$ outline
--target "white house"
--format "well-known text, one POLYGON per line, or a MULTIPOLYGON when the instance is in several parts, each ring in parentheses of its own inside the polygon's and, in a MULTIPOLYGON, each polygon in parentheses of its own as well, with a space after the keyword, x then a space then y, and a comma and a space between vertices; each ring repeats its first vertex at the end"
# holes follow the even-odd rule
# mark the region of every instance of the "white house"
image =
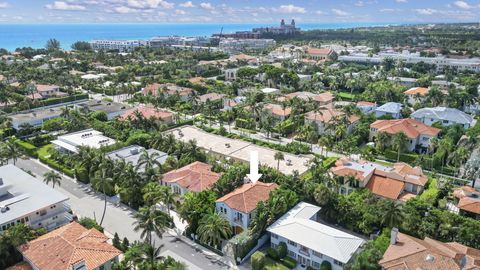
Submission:
POLYGON ((440 107, 435 107, 433 108, 423 108, 418 110, 411 114, 411 118, 431 126, 433 123, 438 122, 444 126, 448 126, 458 124, 462 126, 467 129, 474 125, 475 121, 473 117, 459 110, 454 108, 440 107))
POLYGON ((274 183, 264 183, 257 181, 259 182, 245 184, 226 195, 216 201, 216 211, 224 216, 229 221, 233 228, 233 231, 237 234, 247 229, 256 212, 256 207, 259 202, 268 200, 270 192, 276 189, 278 185, 274 183))
POLYGON ((52 141, 56 148, 62 151, 66 152, 77 153, 80 146, 86 146, 91 148, 98 149, 102 147, 111 145, 116 143, 116 141, 103 135, 103 133, 92 129, 89 129, 81 131, 75 132, 60 136, 55 140, 52 141))
POLYGON ((69 198, 58 191, 53 189, 16 166, 10 164, 0 167, 0 233, 17 224, 23 223, 34 229, 43 228, 50 230, 57 228, 71 221, 73 216, 69 214, 70 208, 67 202, 69 198))
POLYGON ((397 119, 401 118, 401 110, 403 106, 401 103, 389 102, 375 109, 375 116, 378 118, 386 115, 390 115, 392 118, 397 119))
POLYGON ((333 270, 342 270, 345 264, 349 262, 354 254, 359 250, 364 243, 364 240, 358 237, 329 226, 318 222, 318 213, 321 208, 305 202, 301 202, 266 229, 270 233, 271 245, 274 249, 282 242, 286 243, 288 250, 288 256, 296 260, 303 266, 310 266, 318 270, 323 261, 330 262, 333 270))

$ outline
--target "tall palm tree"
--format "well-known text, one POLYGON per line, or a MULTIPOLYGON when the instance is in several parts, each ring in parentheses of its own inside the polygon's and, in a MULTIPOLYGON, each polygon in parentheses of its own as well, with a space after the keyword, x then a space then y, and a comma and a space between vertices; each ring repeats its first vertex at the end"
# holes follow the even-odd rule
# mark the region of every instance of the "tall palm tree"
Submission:
POLYGON ((274 155, 274 159, 277 160, 277 170, 279 170, 280 161, 283 161, 284 160, 284 156, 283 152, 276 152, 274 155))
POLYGON ((141 170, 148 181, 153 181, 157 180, 157 177, 161 174, 162 168, 162 166, 159 160, 160 155, 156 152, 150 153, 143 149, 138 161, 136 168, 137 171, 141 170))
POLYGON ((382 214, 382 224, 390 228, 396 227, 402 222, 403 218, 403 213, 402 206, 401 204, 396 202, 397 201, 387 201, 386 204, 385 208, 382 214))
POLYGON ((157 209, 155 205, 151 206, 142 207, 135 215, 136 220, 134 223, 134 231, 136 232, 141 231, 141 238, 148 242, 151 246, 153 243, 153 234, 157 235, 161 239, 167 228, 171 227, 173 223, 172 219, 168 215, 161 211, 157 209))
POLYGON ((104 199, 104 207, 101 219, 99 225, 101 226, 103 222, 105 216, 107 204, 107 194, 106 192, 112 189, 113 182, 112 178, 108 176, 109 169, 107 167, 103 167, 99 172, 95 180, 94 187, 97 190, 101 191, 103 195, 104 199))
POLYGON ((397 162, 399 161, 401 152, 405 149, 409 140, 405 133, 401 132, 397 133, 393 136, 392 144, 397 151, 397 162))
POLYGON ((43 175, 44 179, 43 181, 48 185, 51 182, 54 189, 56 184, 60 186, 61 184, 61 175, 56 172, 52 170, 48 172, 47 172, 43 175))
POLYGON ((232 235, 232 229, 229 221, 219 214, 215 212, 204 216, 199 222, 199 226, 197 230, 197 233, 201 242, 205 243, 217 248, 221 244, 222 240, 227 239, 232 235))
POLYGON ((15 165, 17 160, 21 155, 21 151, 17 144, 16 143, 16 137, 12 136, 5 142, 5 150, 8 156, 8 158, 13 160, 13 164, 15 165))

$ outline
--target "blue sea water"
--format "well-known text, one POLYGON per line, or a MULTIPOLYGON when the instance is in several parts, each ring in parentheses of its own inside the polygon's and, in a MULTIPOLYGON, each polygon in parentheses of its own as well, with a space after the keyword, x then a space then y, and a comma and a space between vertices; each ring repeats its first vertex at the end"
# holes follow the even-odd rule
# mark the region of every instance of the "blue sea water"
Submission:
MULTIPOLYGON (((53 38, 58 39, 64 49, 70 49, 71 44, 77 41, 89 41, 93 39, 147 39, 157 36, 168 36, 172 35, 187 36, 209 36, 214 33, 219 33, 223 26, 223 33, 228 33, 243 30, 249 30, 254 27, 269 26, 264 24, 220 24, 215 24, 0 24, 0 47, 12 51, 19 47, 25 47, 42 48, 48 39, 53 38)), ((357 27, 365 27, 379 25, 379 23, 311 23, 307 24, 296 24, 304 30, 319 29, 333 29, 357 27)))

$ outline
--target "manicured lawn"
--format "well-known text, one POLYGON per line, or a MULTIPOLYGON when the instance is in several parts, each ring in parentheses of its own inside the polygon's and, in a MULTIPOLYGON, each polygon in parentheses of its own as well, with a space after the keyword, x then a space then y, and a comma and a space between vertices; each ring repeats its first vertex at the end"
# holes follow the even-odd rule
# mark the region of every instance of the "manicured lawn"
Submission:
POLYGON ((54 146, 52 145, 54 144, 48 144, 44 146, 40 148, 39 148, 37 152, 39 157, 46 157, 50 155, 51 154, 47 151, 54 146))
POLYGON ((339 96, 346 99, 350 99, 351 100, 355 98, 355 95, 351 94, 347 92, 339 92, 338 95, 339 96))
POLYGON ((266 257, 266 263, 264 267, 264 270, 289 270, 289 268, 279 262, 277 262, 268 257, 266 257))

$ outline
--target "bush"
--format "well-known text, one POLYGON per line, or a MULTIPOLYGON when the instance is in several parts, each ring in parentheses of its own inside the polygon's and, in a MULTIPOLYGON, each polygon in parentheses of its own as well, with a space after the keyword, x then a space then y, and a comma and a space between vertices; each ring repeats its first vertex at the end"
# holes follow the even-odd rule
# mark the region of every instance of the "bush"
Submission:
POLYGON ((286 257, 282 262, 282 264, 286 266, 287 268, 292 269, 296 267, 297 263, 298 262, 294 259, 289 257, 286 257))
POLYGON ((331 263, 327 261, 323 261, 320 266, 320 270, 331 270, 332 268, 332 267, 331 263))
POLYGON ((278 260, 279 258, 277 250, 273 248, 269 247, 266 251, 267 251, 267 255, 271 258, 275 260, 278 260))
POLYGON ((282 259, 286 257, 288 251, 287 246, 285 242, 280 242, 277 248, 277 252, 280 259, 282 259))
MULTIPOLYGON (((413 163, 418 157, 418 155, 414 153, 401 153, 400 156, 400 161, 407 163, 413 163)), ((397 151, 389 150, 385 150, 384 153, 385 158, 389 160, 396 161, 397 159, 398 153, 397 151)))
POLYGON ((38 157, 37 152, 37 147, 27 142, 20 140, 16 140, 15 143, 27 154, 32 157, 37 158, 38 157))
POLYGON ((83 166, 79 165, 78 164, 75 168, 75 176, 77 180, 83 183, 89 183, 89 176, 86 170, 83 166))
POLYGON ((322 164, 324 168, 328 169, 332 167, 335 163, 337 160, 337 158, 335 157, 330 157, 322 161, 322 164))
POLYGON ((41 102, 42 106, 48 106, 63 103, 74 101, 80 101, 78 100, 88 99, 88 94, 76 94, 78 95, 73 95, 65 97, 57 98, 50 98, 45 100, 41 102))
POLYGON ((259 251, 256 251, 251 257, 251 262, 252 270, 262 270, 265 265, 265 254, 259 251))
POLYGON ((94 228, 103 233, 104 232, 104 228, 98 224, 95 220, 87 217, 83 217, 77 222, 81 225, 87 229, 91 229, 94 228))
POLYGON ((74 170, 68 168, 58 163, 54 160, 47 158, 43 156, 39 156, 39 160, 43 163, 47 165, 53 169, 57 170, 62 172, 68 176, 73 178, 75 175, 74 170))
POLYGON ((313 270, 315 269, 311 266, 308 266, 307 265, 306 270, 313 270))

